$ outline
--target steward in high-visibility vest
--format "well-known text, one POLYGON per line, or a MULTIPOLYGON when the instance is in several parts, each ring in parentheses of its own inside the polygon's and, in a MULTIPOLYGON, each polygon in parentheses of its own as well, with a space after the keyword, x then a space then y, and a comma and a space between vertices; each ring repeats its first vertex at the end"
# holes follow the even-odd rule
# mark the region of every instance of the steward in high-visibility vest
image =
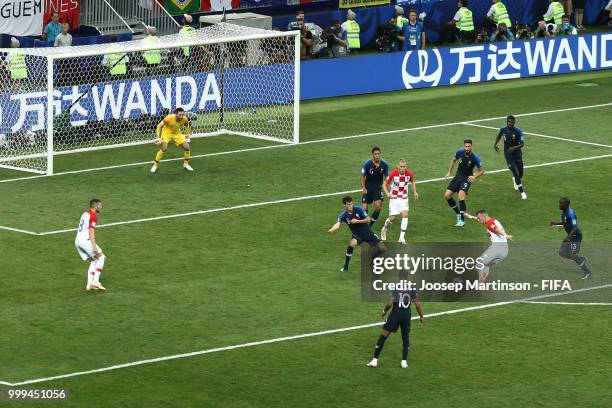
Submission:
MULTIPOLYGON (((460 19, 458 22, 457 27, 460 31, 467 32, 474 31, 474 27, 473 14, 471 10, 464 6, 463 6, 458 10, 460 19)), ((462 1, 462 4, 467 3, 467 1, 462 1)))
MULTIPOLYGON (((20 80, 28 78, 28 72, 26 62, 25 55, 19 51, 15 50, 11 50, 8 54, 8 69, 13 80, 20 80)), ((11 37, 11 48, 15 49, 20 47, 20 43, 15 37, 11 37)))
MULTIPOLYGON (((127 74, 127 65, 129 61, 128 55, 124 52, 115 52, 109 54, 104 57, 103 64, 107 66, 109 70, 110 75, 113 76, 123 75, 127 74)), ((110 43, 117 43, 117 36, 113 33, 110 38, 110 43)))
POLYGON ((409 21, 408 18, 404 17, 404 10, 403 8, 399 6, 395 6, 395 12, 397 17, 397 21, 396 23, 400 33, 403 29, 403 25, 409 21))
POLYGON ((125 61, 127 57, 126 53, 121 52, 117 53, 113 53, 108 55, 108 65, 110 70, 110 74, 114 76, 117 75, 125 75, 127 72, 127 62, 125 61))
MULTIPOLYGON (((183 25, 179 31, 184 40, 188 40, 191 36, 196 31, 191 25, 193 19, 191 15, 185 14, 183 20, 183 25)), ((184 57, 190 57, 190 47, 182 47, 184 57)))
POLYGON ((565 13, 563 5, 557 1, 550 0, 550 4, 546 14, 544 16, 544 21, 548 22, 553 21, 556 25, 560 26, 563 22, 562 20, 565 13))
POLYGON ((360 48, 360 27, 358 23, 354 20, 356 16, 352 10, 348 10, 347 15, 346 27, 348 48, 356 50, 360 48))
MULTIPOLYGON (((161 49, 151 49, 143 52, 143 57, 148 65, 159 65, 161 62, 161 49)), ((156 27, 147 27, 147 37, 143 38, 143 43, 149 46, 153 46, 161 42, 156 35, 156 27)))
POLYGON ((511 28, 512 24, 506 6, 499 0, 493 0, 494 3, 493 8, 492 18, 495 24, 498 25, 501 23, 505 23, 507 28, 511 28))

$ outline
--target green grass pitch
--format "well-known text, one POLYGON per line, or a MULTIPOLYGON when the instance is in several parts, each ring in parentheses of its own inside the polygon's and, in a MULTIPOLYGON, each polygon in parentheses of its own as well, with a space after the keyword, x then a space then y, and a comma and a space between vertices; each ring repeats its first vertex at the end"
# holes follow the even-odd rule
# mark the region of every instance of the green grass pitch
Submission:
MULTIPOLYGON (((359 168, 375 144, 392 165, 405 156, 419 183, 420 201, 413 201, 407 239, 414 242, 486 241, 482 227, 472 224, 459 231, 452 226, 455 218, 443 199, 445 173, 452 153, 470 136, 488 171, 505 169, 504 157, 492 150, 496 130, 462 124, 434 127, 430 126, 527 113, 612 103, 612 72, 595 73, 351 97, 302 103, 300 145, 205 156, 215 152, 269 146, 271 142, 226 136, 193 140, 193 174, 184 173, 180 161, 163 162, 158 174, 150 174, 146 164, 11 181, 26 174, 0 169, 0 226, 47 234, 36 236, 0 228, 0 383, 16 383, 196 351, 227 348, 219 351, 27 384, 18 387, 69 390, 69 399, 58 407, 380 407, 397 404, 424 407, 610 407, 612 360, 612 305, 513 304, 428 317, 423 330, 413 324, 409 370, 400 370, 401 338, 396 333, 387 342, 377 370, 366 369, 380 330, 376 325, 382 304, 361 302, 358 255, 353 260, 350 273, 339 273, 349 235, 345 226, 335 237, 326 233, 341 210, 341 192, 359 190, 359 168), (102 198, 101 224, 118 224, 97 229, 97 239, 108 257, 102 281, 109 290, 105 293, 85 293, 86 264, 80 261, 73 244, 75 226, 90 197, 102 198), (230 346, 362 325, 367 327, 235 348, 230 346), (171 219, 167 215, 204 212, 171 219), (227 208, 258 203, 268 204, 232 209, 227 208)), ((491 172, 476 181, 469 192, 468 211, 483 207, 499 217, 517 242, 560 242, 563 234, 548 227, 548 220, 559 218, 558 197, 570 196, 587 242, 610 243, 612 147, 610 124, 612 105, 518 117, 517 124, 526 132, 565 138, 571 141, 526 135, 525 165, 524 184, 530 199, 521 202, 507 171, 491 172)), ((149 145, 57 157, 56 173, 151 161, 156 147, 149 145)), ((589 296, 563 296, 549 301, 612 303, 612 289, 593 290, 589 296)), ((424 303, 425 314, 470 307, 476 304, 424 303)), ((562 260, 552 266, 562 274, 579 277, 574 265, 562 260)), ((590 286, 610 283, 610 270, 596 270, 590 286)), ((0 406, 29 406, 3 400, 10 385, 0 385, 0 406)), ((505 121, 483 120, 477 124, 497 128, 505 121)), ((166 158, 180 157, 180 151, 171 147, 166 158)), ((396 238, 399 226, 394 225, 389 237, 396 238)))

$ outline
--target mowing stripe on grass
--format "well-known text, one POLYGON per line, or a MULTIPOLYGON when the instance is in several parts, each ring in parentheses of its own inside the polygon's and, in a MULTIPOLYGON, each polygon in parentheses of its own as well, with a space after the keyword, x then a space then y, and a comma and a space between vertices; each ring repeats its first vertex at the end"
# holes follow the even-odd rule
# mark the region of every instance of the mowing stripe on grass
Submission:
MULTIPOLYGON (((608 148, 612 148, 612 145, 609 145, 591 142, 579 140, 547 135, 529 132, 523 132, 524 134, 538 137, 551 139, 588 145, 608 148)), ((481 128, 499 130, 499 127, 481 125, 469 122, 465 122, 463 125, 481 128)))
MULTIPOLYGON (((299 144, 283 144, 233 150, 231 151, 194 155, 191 156, 191 159, 201 158, 239 153, 271 149, 305 145, 317 143, 323 143, 349 139, 392 134, 423 130, 483 122, 493 120, 505 119, 505 116, 454 122, 448 123, 407 128, 345 136, 300 142, 299 144)), ((116 165, 85 169, 68 171, 55 173, 51 176, 43 175, 29 176, 10 179, 0 180, 0 183, 4 183, 29 180, 41 178, 84 173, 91 172, 146 165, 150 165, 153 161, 149 161, 116 165)), ((518 117, 538 115, 588 109, 603 107, 612 106, 612 102, 603 104, 589 105, 576 107, 534 112, 514 115, 518 117)), ((163 161, 165 162, 184 160, 180 157, 178 158, 167 159, 163 161)))
MULTIPOLYGON (((102 368, 59 375, 23 381, 12 383, 2 382, 2 384, 13 386, 20 386, 44 382, 79 376, 94 374, 137 366, 172 360, 187 358, 195 356, 239 349, 300 339, 363 329, 382 325, 381 321, 373 323, 309 333, 240 344, 166 356, 110 366, 102 368)), ((576 293, 611 287, 612 283, 603 285, 590 287, 563 292, 559 292, 520 299, 480 305, 428 314, 424 316, 428 318, 453 314, 490 308, 511 304, 524 303, 528 301, 566 295, 572 293, 576 293)), ((413 316, 412 320, 418 319, 418 316, 413 316)))
MULTIPOLYGON (((97 225, 97 228, 103 228, 130 224, 148 222, 175 218, 192 216, 243 209, 292 202, 356 193, 362 190, 353 190, 341 191, 314 195, 295 197, 284 199, 246 204, 217 208, 174 214, 130 220, 97 225)), ((557 165, 612 157, 612 154, 603 155, 543 163, 525 166, 526 169, 557 165)), ((41 236, 59 234, 76 231, 76 228, 70 228, 59 230, 43 232, 35 234, 41 236)), ((418 181, 415 183, 421 184, 445 180, 445 177, 436 178, 418 181)), ((508 167, 489 171, 486 174, 495 174, 509 171, 508 167)))

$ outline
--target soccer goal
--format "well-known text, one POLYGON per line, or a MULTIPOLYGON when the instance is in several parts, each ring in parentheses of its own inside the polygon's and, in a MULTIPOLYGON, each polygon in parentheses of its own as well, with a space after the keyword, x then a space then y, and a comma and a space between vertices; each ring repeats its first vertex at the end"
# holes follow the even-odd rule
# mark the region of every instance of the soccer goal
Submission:
POLYGON ((54 158, 60 155, 152 143, 157 122, 177 107, 183 107, 190 118, 192 137, 227 135, 268 140, 283 143, 299 143, 299 33, 272 31, 221 23, 188 33, 106 44, 56 48, 2 49, 0 53, 5 56, 0 84, 0 167, 51 175, 54 170, 54 158))

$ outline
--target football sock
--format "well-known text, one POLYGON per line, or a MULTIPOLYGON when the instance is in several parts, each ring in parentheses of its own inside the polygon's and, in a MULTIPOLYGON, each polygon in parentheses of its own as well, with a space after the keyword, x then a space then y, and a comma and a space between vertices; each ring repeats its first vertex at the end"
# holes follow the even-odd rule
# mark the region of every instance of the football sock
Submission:
POLYGON ((164 156, 165 152, 160 149, 157 153, 155 159, 155 160, 158 164, 162 159, 164 156))
POLYGON ((88 269, 88 276, 87 285, 89 286, 94 281, 95 273, 95 269, 96 261, 92 261, 88 269))
POLYGON ((452 208, 457 215, 461 214, 460 213, 460 211, 455 200, 451 196, 451 198, 447 200, 448 205, 452 208))
POLYGON ((372 215, 371 217, 371 221, 370 225, 374 224, 377 220, 380 214, 380 210, 375 210, 372 215))
POLYGON ((374 358, 378 359, 381 352, 384 346, 384 344, 387 338, 381 334, 376 344, 374 355, 374 358))
POLYGON ((407 360, 408 353, 409 349, 409 337, 407 333, 406 335, 402 335, 402 360, 407 360))
POLYGON ((463 220, 464 222, 464 214, 466 211, 466 204, 465 200, 460 200, 459 205, 460 213, 462 222, 463 220))
POLYGON ((514 178, 515 184, 517 185, 519 193, 523 193, 524 191, 522 184, 521 179, 519 176, 515 175, 514 178))
POLYGON ((185 151, 184 152, 184 164, 188 164, 189 161, 191 156, 191 151, 189 150, 185 151))
POLYGON ((391 226, 392 222, 390 219, 386 219, 385 223, 383 228, 387 229, 391 226))
POLYGON ((408 224, 408 218, 402 218, 401 222, 401 226, 400 239, 404 239, 408 224))
POLYGON ((99 283, 99 278, 102 272, 102 269, 96 268, 94 272, 94 277, 93 281, 96 283, 99 283))
POLYGON ((571 259, 575 261, 578 266, 583 266, 580 264, 582 264, 585 259, 585 258, 581 256, 577 256, 571 259))
POLYGON ((347 269, 353 253, 354 249, 352 246, 348 246, 347 249, 345 257, 345 261, 344 268, 347 269))
POLYGON ((95 269, 94 282, 99 282, 99 278, 104 266, 105 261, 105 257, 103 254, 102 256, 98 258, 95 262, 95 269))

